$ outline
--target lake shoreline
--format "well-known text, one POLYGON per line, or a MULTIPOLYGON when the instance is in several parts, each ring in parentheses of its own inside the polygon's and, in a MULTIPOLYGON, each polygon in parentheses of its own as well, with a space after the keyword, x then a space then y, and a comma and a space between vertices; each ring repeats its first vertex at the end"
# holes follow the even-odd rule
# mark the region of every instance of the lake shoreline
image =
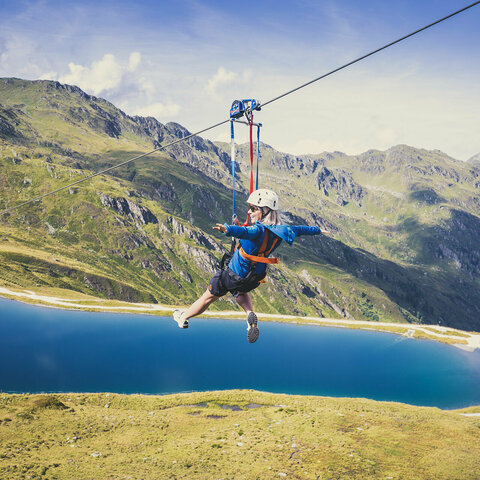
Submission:
POLYGON ((396 332, 371 328, 366 331, 355 331, 337 323, 321 324, 327 328, 313 328, 320 323, 307 321, 294 323, 289 319, 279 322, 274 318, 260 321, 261 341, 252 346, 245 339, 246 321, 229 318, 201 318, 192 323, 189 330, 180 330, 170 316, 129 314, 111 315, 106 312, 88 312, 54 307, 40 308, 36 305, 0 298, 1 321, 0 326, 1 365, 9 365, 9 359, 17 358, 16 364, 2 370, 2 391, 12 393, 109 392, 121 394, 163 395, 239 388, 291 395, 307 395, 352 398, 367 398, 377 401, 393 401, 413 405, 452 409, 479 405, 478 382, 480 378, 479 352, 467 353, 434 341, 414 342, 396 332), (245 360, 254 362, 254 368, 245 368, 245 360))
MULTIPOLYGON (((334 327, 356 329, 371 330, 400 335, 410 338, 433 340, 448 344, 466 351, 472 352, 480 348, 480 333, 463 331, 449 327, 444 327, 436 325, 420 325, 404 323, 371 322, 356 320, 315 317, 308 316, 303 317, 288 315, 257 313, 259 320, 334 327)), ((30 290, 0 287, 0 298, 2 297, 44 307, 98 312, 121 313, 132 313, 168 316, 179 306, 172 306, 153 304, 140 304, 117 301, 110 301, 88 296, 74 292, 67 292, 78 298, 65 298, 57 292, 55 296, 36 293, 30 290)), ((204 318, 213 317, 228 319, 245 319, 242 311, 216 311, 212 310, 200 316, 204 318)))

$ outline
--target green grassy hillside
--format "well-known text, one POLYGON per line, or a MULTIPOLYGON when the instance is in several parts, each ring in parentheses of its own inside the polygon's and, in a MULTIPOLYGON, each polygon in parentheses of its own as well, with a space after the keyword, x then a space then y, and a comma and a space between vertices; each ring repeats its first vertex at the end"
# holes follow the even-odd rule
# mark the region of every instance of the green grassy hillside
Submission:
POLYGON ((276 395, 251 391, 228 391, 161 396, 128 396, 109 394, 0 395, 0 477, 11 480, 32 479, 202 479, 268 480, 280 478, 358 480, 364 479, 425 480, 475 480, 480 470, 480 417, 464 417, 457 411, 446 411, 371 400, 276 395))
MULTIPOLYGON (((296 157, 262 145, 261 185, 278 191, 291 223, 317 224, 331 231, 331 237, 301 238, 295 246, 280 249, 281 266, 271 269, 268 282, 254 293, 255 308, 266 313, 310 315, 394 322, 439 323, 469 330, 480 330, 480 237, 478 164, 458 162, 442 153, 405 146, 393 147, 386 152, 372 151, 353 157, 338 152, 296 157)), ((228 146, 196 137, 171 148, 13 212, 0 218, 0 281, 4 286, 62 288, 113 299, 172 304, 189 303, 204 290, 229 240, 210 229, 216 221, 230 221, 231 200, 228 146)), ((65 185, 104 168, 186 135, 186 128, 174 123, 164 125, 151 118, 129 117, 108 102, 85 94, 79 88, 52 82, 0 78, 0 210, 65 185)), ((246 146, 240 146, 238 162, 238 202, 242 219, 245 215, 245 201, 249 175, 246 146)), ((213 308, 232 309, 232 300, 227 298, 213 308)))

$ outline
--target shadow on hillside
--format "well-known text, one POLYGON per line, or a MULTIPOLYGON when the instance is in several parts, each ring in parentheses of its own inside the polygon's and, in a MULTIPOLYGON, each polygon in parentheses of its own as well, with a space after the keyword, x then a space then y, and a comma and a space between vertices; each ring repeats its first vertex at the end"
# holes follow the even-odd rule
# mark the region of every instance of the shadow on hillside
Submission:
POLYGON ((416 263, 427 265, 434 265, 443 264, 453 270, 472 280, 480 278, 480 218, 462 210, 450 209, 451 217, 440 224, 429 227, 425 227, 414 220, 410 219, 408 225, 402 224, 400 228, 408 233, 410 245, 417 252, 416 263))
POLYGON ((477 282, 472 279, 467 281, 464 274, 445 271, 432 272, 419 266, 402 266, 391 261, 379 258, 368 252, 350 247, 339 241, 326 237, 315 237, 308 249, 320 258, 359 279, 379 288, 394 302, 422 320, 422 323, 427 323, 451 326, 467 330, 480 330, 480 294, 477 282))
POLYGON ((414 202, 422 203, 428 205, 432 205, 441 203, 446 201, 445 199, 437 194, 434 189, 426 188, 415 190, 409 194, 409 201, 414 202))

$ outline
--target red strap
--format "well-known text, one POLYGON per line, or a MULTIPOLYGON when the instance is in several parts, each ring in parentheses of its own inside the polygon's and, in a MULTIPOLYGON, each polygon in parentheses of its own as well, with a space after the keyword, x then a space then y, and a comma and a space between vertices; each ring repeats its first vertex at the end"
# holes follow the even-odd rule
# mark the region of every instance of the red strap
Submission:
POLYGON ((253 117, 253 113, 251 119, 249 123, 250 137, 250 162, 251 166, 250 185, 250 194, 254 191, 254 187, 253 168, 253 117))
MULTIPOLYGON (((249 122, 250 145, 250 179, 249 194, 253 193, 254 189, 253 166, 253 113, 249 122)), ((247 217, 244 223, 239 226, 250 226, 249 221, 249 217, 247 213, 247 217)))

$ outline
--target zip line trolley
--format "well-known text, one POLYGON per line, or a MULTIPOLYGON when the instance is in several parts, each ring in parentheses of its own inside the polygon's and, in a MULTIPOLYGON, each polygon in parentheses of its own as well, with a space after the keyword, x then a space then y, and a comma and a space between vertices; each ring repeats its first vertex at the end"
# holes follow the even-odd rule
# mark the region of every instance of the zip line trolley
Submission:
MULTIPOLYGON (((234 100, 231 106, 230 111, 231 139, 231 157, 232 179, 233 201, 233 224, 239 224, 236 211, 235 190, 235 158, 236 152, 234 130, 234 123, 240 123, 249 126, 250 167, 250 182, 249 189, 250 195, 254 190, 258 189, 259 181, 260 140, 260 131, 262 124, 253 122, 253 112, 262 110, 260 102, 254 99, 244 99, 242 100, 234 100), (256 177, 255 188, 254 188, 253 165, 253 126, 257 126, 257 140, 256 177), (246 121, 239 120, 244 116, 246 121)), ((247 219, 243 225, 248 225, 248 216, 247 219)))

